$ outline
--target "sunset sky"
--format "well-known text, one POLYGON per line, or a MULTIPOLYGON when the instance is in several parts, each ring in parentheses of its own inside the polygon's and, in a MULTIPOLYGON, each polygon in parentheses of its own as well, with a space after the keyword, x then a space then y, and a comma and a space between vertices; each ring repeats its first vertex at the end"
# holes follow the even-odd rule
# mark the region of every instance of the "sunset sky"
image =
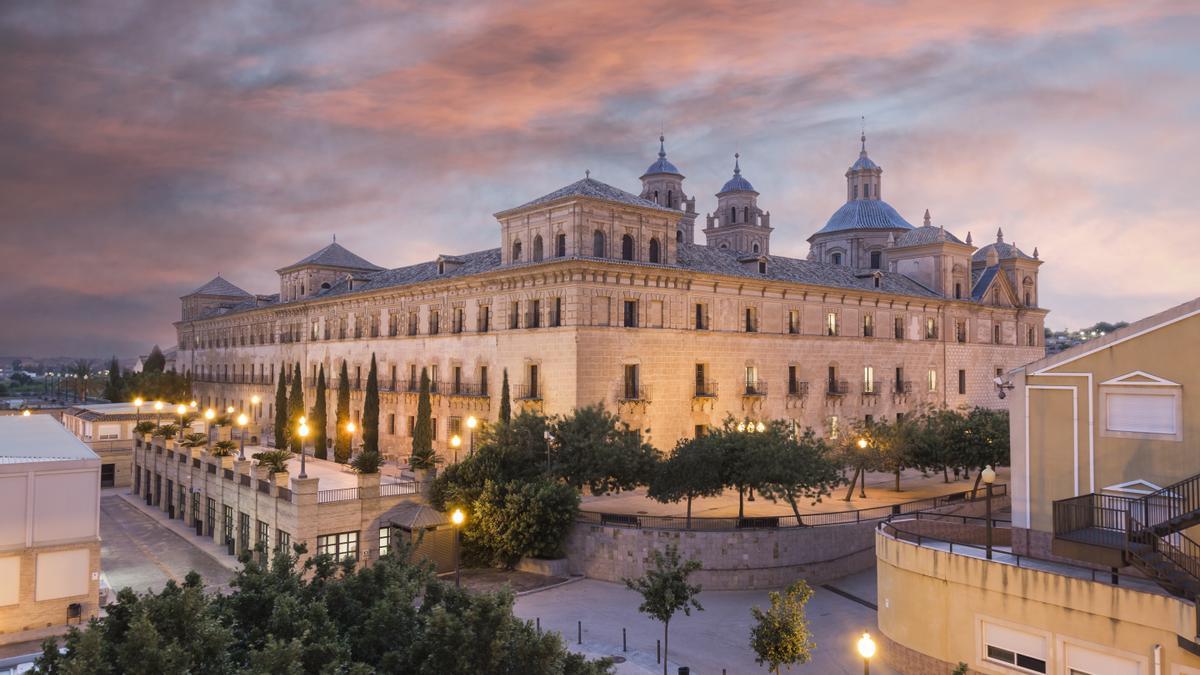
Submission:
POLYGON ((1200 2, 796 2, 613 1, 500 3, 347 1, 319 2, 100 0, 89 2, 5 1, 0 11, 0 355, 123 357, 173 343, 180 296, 220 274, 253 293, 278 292, 276 270, 337 239, 349 249, 386 268, 499 245, 495 213, 590 175, 631 192, 656 152, 660 128, 701 214, 711 211, 737 151, 774 228, 772 253, 804 258, 806 241, 845 200, 844 172, 857 156, 861 116, 865 116, 870 156, 883 167, 883 197, 915 225, 928 207, 935 223, 982 246, 1002 226, 1007 240, 1041 255, 1041 300, 1052 328, 1140 318, 1200 294, 1200 2))

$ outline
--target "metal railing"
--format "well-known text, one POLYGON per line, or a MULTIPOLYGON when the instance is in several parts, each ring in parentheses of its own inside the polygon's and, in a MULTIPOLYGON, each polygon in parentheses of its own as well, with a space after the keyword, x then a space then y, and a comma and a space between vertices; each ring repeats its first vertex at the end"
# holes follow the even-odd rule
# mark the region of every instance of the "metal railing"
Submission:
MULTIPOLYGON (((886 506, 836 512, 803 514, 798 518, 794 515, 737 517, 661 516, 590 511, 579 511, 577 522, 597 525, 645 529, 708 531, 730 531, 742 529, 775 529, 853 524, 873 521, 985 500, 985 491, 981 488, 973 498, 970 490, 886 506)), ((1008 495, 1007 484, 995 484, 993 488, 993 499, 1008 495)))
POLYGON ((768 381, 761 379, 745 382, 742 388, 742 397, 761 397, 767 395, 768 387, 768 381))
POLYGON ((259 493, 269 494, 272 483, 271 481, 262 479, 257 479, 257 489, 259 493))
POLYGON ((900 395, 901 394, 910 394, 912 391, 912 381, 893 381, 893 393, 900 395))
POLYGON ((828 380, 827 385, 826 394, 832 396, 843 396, 849 393, 849 383, 845 380, 828 380))
MULTIPOLYGON (((1146 560, 1137 544, 1143 545, 1167 559, 1178 569, 1190 577, 1195 583, 1200 584, 1200 544, 1180 532, 1165 537, 1155 534, 1153 530, 1131 513, 1127 516, 1126 537, 1126 553, 1132 557, 1146 560)), ((1162 573, 1153 564, 1147 562, 1147 566, 1157 575, 1162 573)))
POLYGON ((380 496, 397 496, 419 494, 422 483, 415 482, 392 483, 380 485, 379 492, 380 496))
POLYGON ((807 397, 809 390, 809 383, 806 381, 789 380, 787 395, 790 397, 807 397))
POLYGON ((706 381, 704 382, 696 382, 694 386, 694 398, 714 398, 717 396, 718 388, 717 382, 712 382, 706 381))
POLYGON ((543 399, 542 390, 540 386, 533 386, 522 384, 510 386, 512 397, 515 400, 539 400, 543 399))
POLYGON ((1099 529, 1122 533, 1126 531, 1126 518, 1131 508, 1139 499, 1112 495, 1088 494, 1053 502, 1053 522, 1055 535, 1063 535, 1084 530, 1099 529))
POLYGON ((632 402, 649 401, 647 390, 644 386, 636 386, 626 383, 622 385, 618 401, 626 402, 632 402))
POLYGON ((318 503, 329 503, 333 502, 353 500, 358 498, 358 487, 352 488, 345 488, 329 490, 321 490, 317 492, 318 503))

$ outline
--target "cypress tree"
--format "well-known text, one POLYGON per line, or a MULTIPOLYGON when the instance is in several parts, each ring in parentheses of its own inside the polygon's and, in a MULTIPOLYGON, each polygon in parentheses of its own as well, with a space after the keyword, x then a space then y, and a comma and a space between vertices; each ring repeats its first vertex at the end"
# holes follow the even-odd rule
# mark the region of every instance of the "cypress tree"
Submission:
POLYGON ((288 435, 288 402, 286 386, 286 364, 281 364, 279 372, 274 406, 275 410, 274 429, 274 444, 277 449, 283 449, 287 447, 288 435))
POLYGON ((430 380, 426 369, 422 368, 420 380, 417 414, 413 433, 412 454, 409 465, 414 469, 432 468, 433 458, 430 389, 430 380))
POLYGON ((315 396, 314 408, 311 415, 312 425, 315 431, 314 435, 315 451, 314 456, 321 459, 327 459, 327 418, 326 385, 323 364, 320 364, 315 396))
POLYGON ((103 397, 111 402, 116 402, 121 401, 124 397, 124 387, 123 380, 121 376, 119 363, 114 354, 111 360, 108 375, 108 380, 104 390, 103 397))
POLYGON ((499 409, 499 417, 500 421, 507 424, 511 418, 511 413, 510 390, 507 372, 507 368, 503 370, 501 397, 499 409))
POLYGON ((349 459, 350 454, 351 436, 345 429, 350 419, 350 393, 347 363, 343 360, 340 371, 335 417, 336 428, 335 433, 335 461, 339 463, 346 463, 349 459))
POLYGON ((362 424, 363 452, 379 452, 379 393, 377 377, 377 367, 375 355, 373 352, 366 387, 363 411, 362 424))
MULTIPOLYGON (((302 375, 298 361, 293 372, 291 388, 287 409, 287 423, 289 431, 299 427, 299 418, 304 416, 304 403, 302 381, 302 375)), ((298 434, 290 434, 290 448, 293 453, 299 454, 302 450, 302 441, 298 434)))

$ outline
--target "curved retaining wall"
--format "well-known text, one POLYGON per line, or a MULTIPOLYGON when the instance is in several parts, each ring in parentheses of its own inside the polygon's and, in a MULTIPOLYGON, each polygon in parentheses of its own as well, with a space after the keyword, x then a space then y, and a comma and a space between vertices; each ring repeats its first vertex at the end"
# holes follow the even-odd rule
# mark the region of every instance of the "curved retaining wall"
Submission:
MULTIPOLYGON (((708 590, 737 590, 779 588, 803 577, 812 585, 871 568, 875 562, 874 532, 877 520, 845 525, 718 531, 693 531, 623 527, 576 523, 567 539, 567 557, 571 573, 607 581, 619 582, 624 578, 641 576, 648 569, 651 549, 663 550, 669 545, 677 546, 682 558, 699 560, 704 567, 691 578, 708 590)), ((982 516, 986 505, 978 501, 939 509, 939 513, 982 516)), ((1008 497, 994 499, 993 506, 998 509, 1008 507, 1008 497)))

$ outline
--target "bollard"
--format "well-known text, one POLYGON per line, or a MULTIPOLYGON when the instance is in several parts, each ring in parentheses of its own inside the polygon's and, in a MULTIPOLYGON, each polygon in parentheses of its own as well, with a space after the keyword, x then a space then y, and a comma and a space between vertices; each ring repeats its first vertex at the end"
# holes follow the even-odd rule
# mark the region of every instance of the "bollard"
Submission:
POLYGON ((582 644, 582 623, 580 619, 577 623, 577 644, 582 644))
POLYGON ((622 651, 627 653, 627 643, 626 630, 623 626, 622 631, 622 651))
POLYGON ((661 640, 656 640, 656 663, 661 663, 662 659, 661 648, 661 640))

